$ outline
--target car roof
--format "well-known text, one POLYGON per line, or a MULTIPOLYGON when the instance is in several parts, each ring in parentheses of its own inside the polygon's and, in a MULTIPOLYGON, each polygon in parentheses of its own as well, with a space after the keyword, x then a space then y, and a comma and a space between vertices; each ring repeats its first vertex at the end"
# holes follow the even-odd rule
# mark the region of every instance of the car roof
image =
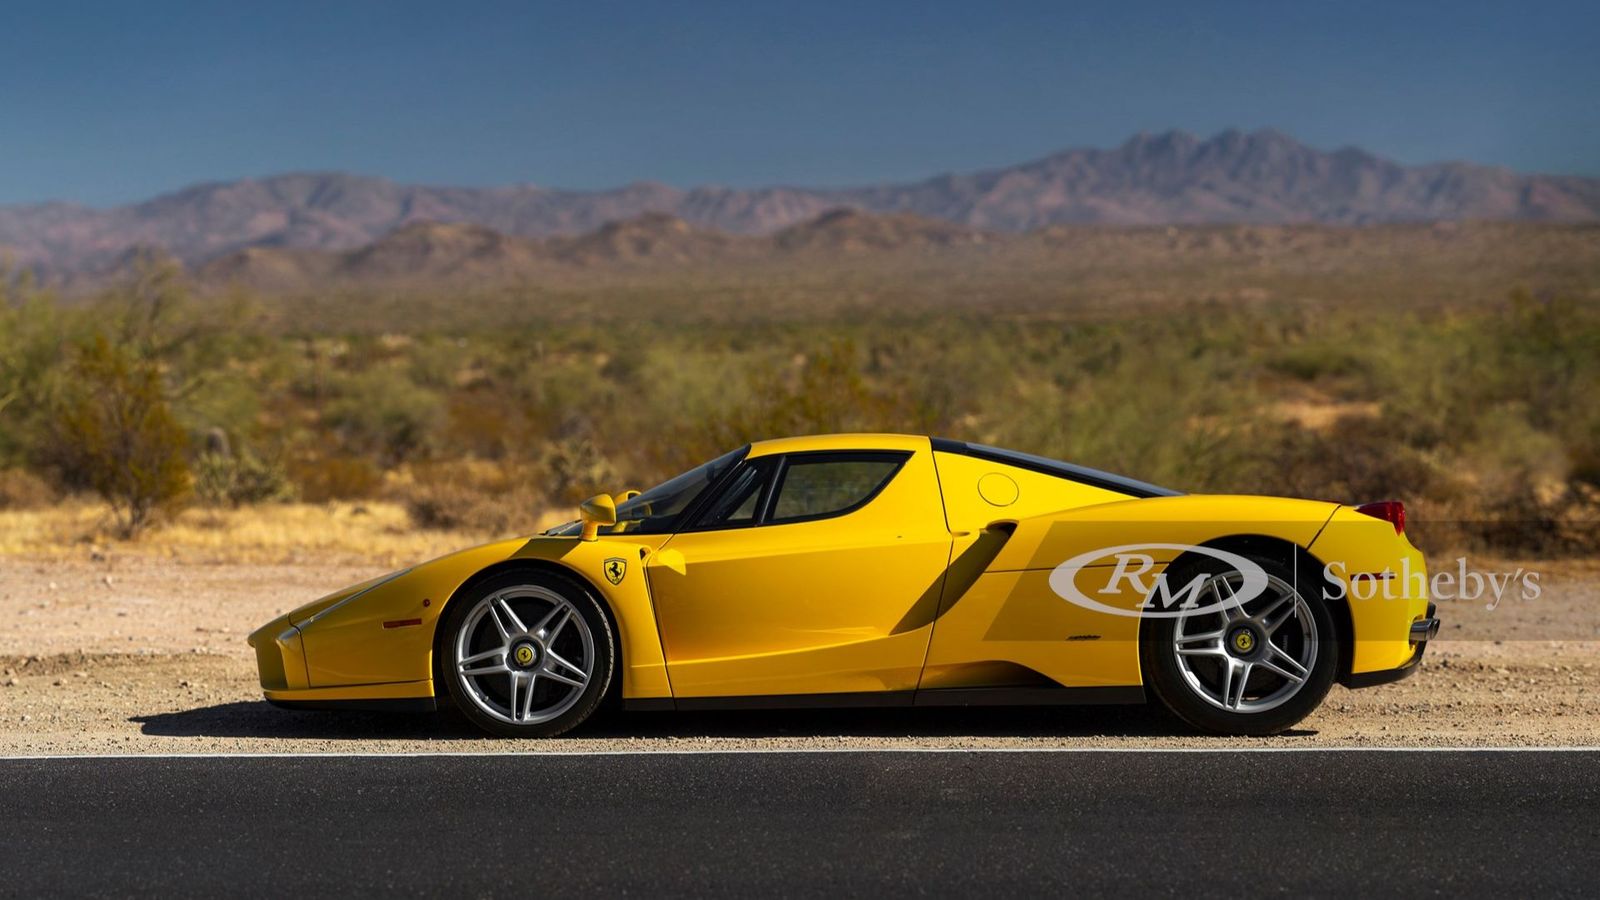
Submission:
POLYGON ((931 444, 928 436, 885 433, 845 433, 835 434, 800 436, 765 440, 752 443, 748 456, 752 458, 783 453, 840 450, 927 450, 931 444))
POLYGON ((760 441, 751 444, 747 459, 785 453, 851 450, 886 450, 915 451, 929 449, 966 455, 1005 465, 1026 469, 1136 497, 1174 496, 1181 492, 1116 474, 1073 464, 997 447, 925 436, 887 433, 846 433, 792 437, 760 441))

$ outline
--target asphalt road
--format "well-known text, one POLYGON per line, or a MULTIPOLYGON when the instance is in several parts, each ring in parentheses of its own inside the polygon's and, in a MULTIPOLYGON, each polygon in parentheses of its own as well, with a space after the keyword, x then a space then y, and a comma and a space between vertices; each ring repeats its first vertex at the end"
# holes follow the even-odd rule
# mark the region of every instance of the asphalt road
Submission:
POLYGON ((634 754, 601 756, 264 757, 0 760, 0 893, 17 896, 56 894, 420 894, 542 896, 596 891, 642 894, 942 894, 1053 893, 1537 894, 1593 892, 1597 881, 1600 752, 1091 752, 1066 753, 908 752, 634 754))

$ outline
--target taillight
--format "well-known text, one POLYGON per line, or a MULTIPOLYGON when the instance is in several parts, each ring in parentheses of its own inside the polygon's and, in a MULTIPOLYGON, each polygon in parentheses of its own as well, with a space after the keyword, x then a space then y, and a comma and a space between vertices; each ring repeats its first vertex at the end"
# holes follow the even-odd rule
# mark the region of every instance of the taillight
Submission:
POLYGON ((1356 512, 1386 521, 1392 524, 1397 535, 1404 532, 1406 515, 1403 502, 1394 500, 1389 500, 1364 504, 1354 508, 1356 512))

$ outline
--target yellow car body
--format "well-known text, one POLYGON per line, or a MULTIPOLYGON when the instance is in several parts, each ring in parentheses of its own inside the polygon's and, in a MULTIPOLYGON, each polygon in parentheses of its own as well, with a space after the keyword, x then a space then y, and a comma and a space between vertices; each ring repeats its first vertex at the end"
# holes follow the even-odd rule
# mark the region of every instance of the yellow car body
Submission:
POLYGON ((574 527, 470 548, 329 595, 269 622, 250 636, 266 698, 283 705, 432 707, 439 695, 440 620, 465 589, 489 575, 511 571, 564 573, 602 600, 615 632, 615 689, 628 707, 667 709, 740 704, 907 704, 1138 701, 1145 698, 1139 644, 1149 599, 1135 580, 1106 591, 1109 557, 1058 576, 1063 561, 1106 547, 1155 545, 1153 577, 1186 551, 1160 546, 1247 547, 1264 542, 1289 549, 1321 588, 1344 589, 1343 603, 1333 599, 1339 642, 1337 680, 1352 685, 1382 682, 1410 672, 1435 628, 1423 578, 1397 578, 1397 572, 1423 572, 1422 558, 1395 525, 1336 503, 1257 496, 1182 495, 1064 464, 924 436, 849 434, 769 440, 746 447, 739 465, 811 454, 887 453, 904 462, 866 502, 841 514, 779 524, 638 533, 623 523, 588 537, 574 527), (1083 578, 1096 584, 1095 602, 1124 610, 1118 614, 1064 600, 1051 577, 1083 578), (1357 599, 1380 583, 1392 597, 1357 599))

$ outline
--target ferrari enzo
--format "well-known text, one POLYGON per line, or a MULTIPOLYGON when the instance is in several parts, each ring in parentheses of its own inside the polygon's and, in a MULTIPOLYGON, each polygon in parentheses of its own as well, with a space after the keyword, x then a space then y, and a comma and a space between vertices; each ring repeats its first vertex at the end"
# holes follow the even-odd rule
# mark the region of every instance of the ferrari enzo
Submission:
POLYGON ((443 700, 495 735, 545 738, 573 729, 609 700, 629 709, 1160 702, 1196 729, 1218 733, 1271 735, 1309 715, 1336 682, 1356 688, 1410 675, 1437 629, 1421 556, 1405 536, 1403 507, 1394 500, 1363 505, 1270 497, 1185 494, 1096 470, 989 446, 921 436, 854 434, 768 440, 741 447, 643 492, 595 496, 581 505, 581 518, 538 535, 468 549, 336 592, 275 619, 250 635, 266 699, 283 707, 435 709, 443 700))

